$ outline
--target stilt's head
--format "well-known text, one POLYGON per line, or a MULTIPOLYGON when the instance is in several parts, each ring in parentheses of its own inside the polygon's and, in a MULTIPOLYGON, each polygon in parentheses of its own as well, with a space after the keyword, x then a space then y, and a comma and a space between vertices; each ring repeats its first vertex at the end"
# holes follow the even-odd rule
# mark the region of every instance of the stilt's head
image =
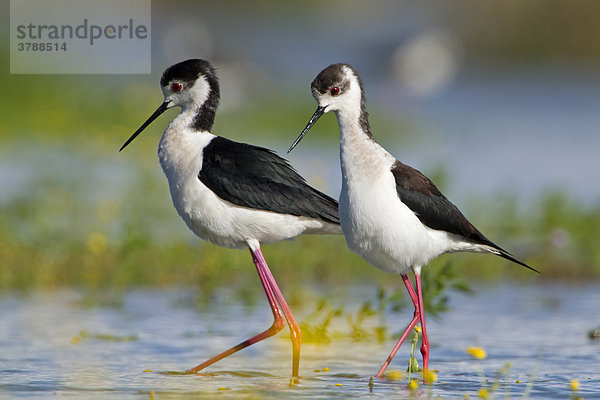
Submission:
POLYGON ((323 114, 330 111, 356 114, 362 129, 370 136, 370 130, 368 120, 368 114, 365 107, 365 99, 363 85, 358 73, 354 68, 347 64, 333 64, 321 71, 313 81, 311 85, 312 94, 318 104, 317 109, 302 132, 289 149, 288 153, 295 147, 309 130, 323 114))
POLYGON ((121 151, 143 131, 151 122, 168 109, 177 106, 185 110, 190 108, 199 110, 194 122, 194 129, 210 131, 214 120, 214 116, 220 97, 219 84, 213 66, 207 61, 200 59, 190 59, 169 67, 163 72, 160 82, 164 97, 164 101, 161 105, 148 119, 125 143, 120 150, 121 151))

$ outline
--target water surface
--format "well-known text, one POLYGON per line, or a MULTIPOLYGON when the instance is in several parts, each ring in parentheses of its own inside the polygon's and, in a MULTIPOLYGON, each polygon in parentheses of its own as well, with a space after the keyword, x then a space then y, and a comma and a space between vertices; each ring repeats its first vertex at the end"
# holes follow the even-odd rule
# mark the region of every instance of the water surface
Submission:
MULTIPOLYGON (((98 399, 169 398, 349 398, 378 397, 411 398, 406 380, 376 380, 371 390, 368 379, 376 372, 393 346, 393 338, 381 343, 372 339, 356 342, 343 333, 349 331, 345 317, 334 320, 330 331, 341 333, 328 344, 303 344, 300 383, 290 387, 291 349, 286 330, 277 336, 237 353, 196 375, 176 374, 269 326, 272 317, 266 303, 251 307, 223 302, 198 310, 186 305, 191 293, 172 289, 168 291, 135 290, 122 297, 121 301, 107 306, 86 306, 85 295, 75 291, 36 293, 27 296, 3 294, 0 298, 0 397, 33 399, 50 397, 98 399)), ((475 296, 453 295, 451 299, 453 310, 436 319, 430 317, 428 327, 431 344, 431 367, 438 370, 438 381, 431 387, 419 387, 417 398, 462 399, 465 393, 476 398, 478 390, 493 383, 497 372, 509 362, 512 366, 501 378, 496 398, 521 398, 531 380, 529 398, 570 398, 570 380, 578 379, 581 383, 579 394, 586 398, 600 398, 600 343, 587 338, 588 331, 599 325, 600 292, 596 286, 502 286, 495 288, 481 288, 475 296), (466 347, 482 346, 489 354, 485 360, 475 361, 465 353, 466 347)), ((400 331, 410 318, 412 311, 405 309, 402 313, 386 315, 387 325, 392 332, 400 331)), ((410 346, 403 345, 390 369, 405 370, 410 346)), ((360 304, 368 290, 358 289, 349 290, 347 311, 360 304)), ((300 321, 311 310, 300 310, 296 315, 300 321)))

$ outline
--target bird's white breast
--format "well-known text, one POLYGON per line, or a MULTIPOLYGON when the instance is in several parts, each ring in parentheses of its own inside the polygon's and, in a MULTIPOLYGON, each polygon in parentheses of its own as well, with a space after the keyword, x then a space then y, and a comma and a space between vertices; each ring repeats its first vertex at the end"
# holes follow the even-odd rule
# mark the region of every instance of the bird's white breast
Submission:
POLYGON ((315 219, 277 213, 238 206, 220 198, 200 181, 198 174, 202 167, 203 150, 215 136, 207 132, 192 131, 181 124, 181 120, 178 116, 169 126, 161 138, 158 153, 160 163, 169 183, 172 200, 177 211, 190 229, 199 237, 225 247, 242 248, 253 242, 268 243, 291 238, 303 233, 335 233, 335 226, 315 219))
POLYGON ((390 170, 396 159, 374 141, 362 133, 354 134, 342 131, 340 146, 340 155, 343 180, 339 203, 341 225, 349 247, 371 264, 387 272, 404 273, 411 268, 418 268, 434 256, 438 255, 428 228, 424 227, 418 218, 398 197, 395 179, 390 170))

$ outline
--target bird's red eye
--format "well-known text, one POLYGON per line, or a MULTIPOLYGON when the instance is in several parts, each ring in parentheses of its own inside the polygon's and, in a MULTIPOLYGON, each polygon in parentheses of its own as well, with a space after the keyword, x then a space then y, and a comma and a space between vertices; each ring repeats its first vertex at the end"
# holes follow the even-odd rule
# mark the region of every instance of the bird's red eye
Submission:
POLYGON ((182 84, 178 83, 174 83, 170 85, 172 86, 171 87, 172 91, 177 92, 181 91, 183 87, 182 84))
POLYGON ((340 92, 340 91, 339 87, 332 87, 330 90, 330 94, 333 96, 337 96, 340 92))

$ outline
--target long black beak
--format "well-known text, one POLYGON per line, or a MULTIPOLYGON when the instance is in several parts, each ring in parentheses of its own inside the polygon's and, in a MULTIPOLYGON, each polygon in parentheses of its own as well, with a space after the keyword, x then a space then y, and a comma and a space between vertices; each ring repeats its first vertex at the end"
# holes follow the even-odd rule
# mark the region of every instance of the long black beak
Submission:
POLYGON ((121 151, 139 135, 143 130, 159 116, 168 109, 169 102, 165 101, 158 108, 142 125, 124 144, 119 151, 121 151))
POLYGON ((304 129, 290 147, 287 153, 290 153, 302 139, 310 129, 323 114, 324 114, 326 106, 319 106, 314 113, 310 119, 308 123, 304 129))

